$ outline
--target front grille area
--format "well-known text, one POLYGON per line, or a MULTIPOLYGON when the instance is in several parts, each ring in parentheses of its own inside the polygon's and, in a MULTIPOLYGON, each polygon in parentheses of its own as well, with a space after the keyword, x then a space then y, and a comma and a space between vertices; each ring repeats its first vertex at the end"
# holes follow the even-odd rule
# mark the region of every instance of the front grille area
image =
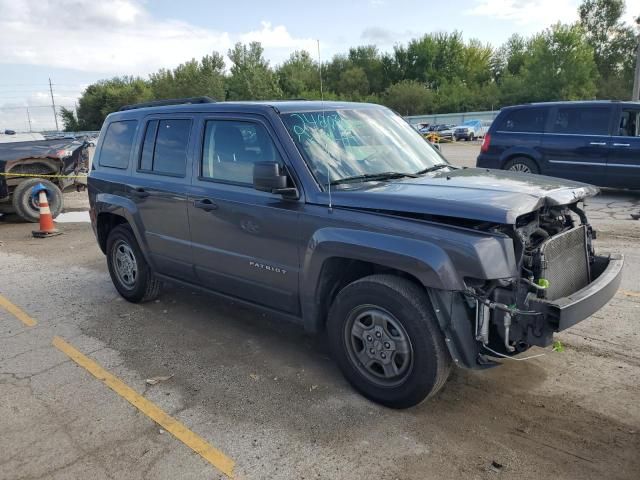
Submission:
POLYGON ((567 296, 588 285, 590 281, 589 257, 587 249, 586 226, 580 226, 554 236, 543 243, 540 248, 540 277, 549 280, 549 286, 545 293, 545 299, 552 300, 567 296))

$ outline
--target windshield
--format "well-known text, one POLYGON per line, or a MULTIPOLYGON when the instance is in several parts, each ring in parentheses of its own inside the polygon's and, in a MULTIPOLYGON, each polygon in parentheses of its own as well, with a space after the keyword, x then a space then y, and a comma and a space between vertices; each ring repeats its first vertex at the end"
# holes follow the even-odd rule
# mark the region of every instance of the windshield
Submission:
POLYGON ((399 116, 384 108, 363 108, 356 109, 287 113, 281 115, 289 133, 298 147, 318 182, 325 187, 329 183, 338 184, 349 179, 363 181, 391 179, 406 176, 414 176, 437 165, 449 165, 446 161, 427 141, 399 116))

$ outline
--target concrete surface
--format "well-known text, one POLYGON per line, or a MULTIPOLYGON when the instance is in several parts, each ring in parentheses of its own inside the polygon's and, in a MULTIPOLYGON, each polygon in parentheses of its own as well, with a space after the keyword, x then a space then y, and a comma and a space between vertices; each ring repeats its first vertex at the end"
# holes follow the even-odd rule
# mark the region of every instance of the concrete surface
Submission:
MULTIPOLYGON (((612 302, 596 315, 558 336, 567 349, 561 354, 534 348, 529 354, 548 353, 527 362, 506 362, 502 367, 482 372, 455 370, 442 392, 433 400, 406 411, 389 410, 363 399, 348 386, 329 357, 324 336, 308 337, 299 328, 257 311, 179 287, 166 286, 158 302, 133 306, 120 298, 110 282, 104 258, 87 223, 60 223, 64 235, 40 241, 30 237, 31 225, 0 219, 0 293, 39 322, 30 329, 0 307, 0 479, 121 479, 225 478, 212 466, 51 345, 52 337, 57 334, 236 461, 236 478, 251 479, 529 479, 640 479, 640 249, 640 222, 629 220, 628 212, 640 209, 640 194, 607 192, 589 203, 588 211, 599 233, 597 249, 625 253, 627 261, 622 287, 612 302), (170 379, 152 386, 145 383, 146 378, 173 375, 170 379)), ((455 163, 472 164, 478 145, 445 146, 444 151, 455 163)), ((69 211, 86 210, 86 193, 66 195, 69 211)))

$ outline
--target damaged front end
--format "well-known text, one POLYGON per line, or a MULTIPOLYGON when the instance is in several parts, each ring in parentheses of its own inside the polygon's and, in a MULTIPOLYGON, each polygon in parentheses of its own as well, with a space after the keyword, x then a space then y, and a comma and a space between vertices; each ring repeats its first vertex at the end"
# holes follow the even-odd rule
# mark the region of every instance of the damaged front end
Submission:
POLYGON ((455 360, 473 368, 493 365, 495 357, 507 358, 527 350, 532 346, 546 347, 552 343, 554 333, 564 330, 587 318, 606 304, 614 295, 620 285, 623 262, 622 255, 596 255, 593 244, 595 233, 577 202, 569 205, 544 207, 534 212, 520 216, 514 225, 497 227, 493 230, 510 236, 513 240, 519 275, 513 278, 485 281, 466 278, 467 289, 464 293, 436 295, 432 299, 449 317, 446 324, 445 335, 455 360), (464 301, 455 300, 455 295, 462 295, 464 301))

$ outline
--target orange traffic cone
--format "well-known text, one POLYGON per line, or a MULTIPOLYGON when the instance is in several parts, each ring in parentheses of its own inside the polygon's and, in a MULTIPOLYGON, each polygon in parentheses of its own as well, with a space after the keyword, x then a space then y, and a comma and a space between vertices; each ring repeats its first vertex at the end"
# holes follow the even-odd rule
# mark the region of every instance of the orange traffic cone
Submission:
POLYGON ((32 235, 37 238, 44 238, 59 235, 63 233, 56 229, 54 225, 52 215, 48 203, 46 192, 47 191, 43 189, 38 192, 39 206, 39 220, 40 230, 32 231, 32 235))

